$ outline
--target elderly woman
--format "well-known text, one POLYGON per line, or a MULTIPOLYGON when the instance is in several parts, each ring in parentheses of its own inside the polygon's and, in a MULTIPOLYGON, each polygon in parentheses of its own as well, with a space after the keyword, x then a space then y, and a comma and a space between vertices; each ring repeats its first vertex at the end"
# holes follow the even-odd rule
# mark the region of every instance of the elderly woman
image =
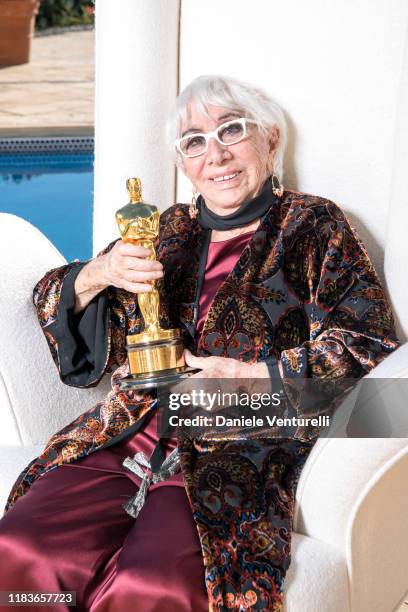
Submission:
MULTIPOLYGON (((324 198, 282 189, 282 163, 287 135, 283 113, 268 95, 254 87, 230 78, 207 76, 196 79, 179 96, 171 125, 178 165, 193 184, 192 204, 175 204, 162 215, 156 261, 149 260, 150 251, 117 239, 89 263, 74 262, 48 272, 34 289, 34 305, 63 383, 83 388, 96 385, 105 372, 112 371, 112 390, 105 399, 52 437, 43 452, 20 475, 11 492, 0 528, 2 559, 0 581, 3 590, 76 591, 77 610, 118 611, 283 610, 283 581, 291 559, 291 534, 296 488, 300 472, 316 439, 316 433, 299 426, 290 437, 272 435, 258 439, 215 441, 188 437, 160 440, 156 432, 155 395, 120 391, 119 379, 128 373, 125 335, 142 331, 143 323, 135 294, 150 291, 155 280, 161 293, 161 325, 183 329, 187 364, 201 370, 200 377, 270 378, 271 387, 282 394, 285 415, 303 414, 308 406, 301 397, 295 403, 287 385, 311 379, 329 381, 363 376, 397 347, 391 311, 367 253, 338 205, 324 198), (141 450, 150 458, 152 469, 177 448, 181 470, 162 482, 151 484, 140 514, 135 519, 131 502, 139 491, 141 476, 122 463, 141 450)), ((63 601, 53 607, 66 610, 63 601)))

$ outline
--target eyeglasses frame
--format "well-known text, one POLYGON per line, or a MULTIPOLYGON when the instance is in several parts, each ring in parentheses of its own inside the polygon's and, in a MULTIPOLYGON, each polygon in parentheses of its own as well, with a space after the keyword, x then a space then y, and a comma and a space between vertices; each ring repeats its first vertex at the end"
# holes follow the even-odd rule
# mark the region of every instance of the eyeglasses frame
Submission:
POLYGON ((246 123, 258 124, 258 121, 244 117, 233 119, 218 126, 215 130, 205 133, 198 132, 189 134, 180 138, 175 141, 175 146, 177 150, 183 157, 192 158, 202 155, 207 152, 210 138, 214 138, 217 142, 223 146, 230 146, 243 140, 247 134, 247 128, 246 123), (218 131, 222 128, 228 127, 228 125, 239 122, 243 126, 244 134, 235 141, 230 143, 225 143, 220 140, 218 136, 218 131), (188 138, 194 137, 195 136, 202 136, 205 140, 205 148, 202 152, 192 155, 185 154, 181 149, 180 143, 188 138))

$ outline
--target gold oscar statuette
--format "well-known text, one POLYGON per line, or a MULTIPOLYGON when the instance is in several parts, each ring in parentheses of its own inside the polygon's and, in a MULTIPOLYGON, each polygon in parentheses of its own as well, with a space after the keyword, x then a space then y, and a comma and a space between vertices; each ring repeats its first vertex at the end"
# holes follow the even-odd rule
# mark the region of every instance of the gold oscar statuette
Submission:
MULTIPOLYGON (((166 385, 190 374, 194 370, 185 365, 183 354, 183 343, 179 329, 162 329, 159 320, 159 294, 155 280, 152 280, 152 291, 136 295, 144 323, 144 330, 140 333, 127 336, 127 347, 129 363, 130 375, 123 379, 120 385, 122 389, 135 388, 148 388, 166 385)), ((123 241, 150 249, 153 254, 148 258, 152 260, 156 257, 154 244, 159 232, 159 224, 160 212, 156 206, 142 201, 141 182, 139 178, 129 178, 126 183, 130 201, 116 212, 115 217, 123 241)))

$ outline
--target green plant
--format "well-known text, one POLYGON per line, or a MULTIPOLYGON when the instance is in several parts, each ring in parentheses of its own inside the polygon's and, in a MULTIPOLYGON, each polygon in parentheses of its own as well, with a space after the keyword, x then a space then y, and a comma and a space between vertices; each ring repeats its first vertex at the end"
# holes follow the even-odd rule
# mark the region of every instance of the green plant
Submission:
POLYGON ((36 18, 36 30, 43 30, 50 27, 66 27, 74 25, 90 25, 94 23, 94 3, 90 0, 41 0, 38 14, 36 18))

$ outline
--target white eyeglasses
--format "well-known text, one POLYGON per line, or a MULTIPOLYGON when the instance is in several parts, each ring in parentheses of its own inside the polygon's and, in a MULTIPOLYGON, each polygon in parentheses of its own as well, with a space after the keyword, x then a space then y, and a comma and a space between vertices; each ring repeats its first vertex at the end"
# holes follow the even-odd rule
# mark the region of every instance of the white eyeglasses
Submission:
POLYGON ((235 144, 239 142, 245 138, 247 134, 247 123, 257 124, 259 122, 246 118, 238 118, 222 124, 215 130, 207 133, 194 133, 183 137, 175 141, 176 148, 183 156, 191 158, 204 154, 208 148, 208 143, 210 138, 214 138, 221 144, 227 146, 235 144))

